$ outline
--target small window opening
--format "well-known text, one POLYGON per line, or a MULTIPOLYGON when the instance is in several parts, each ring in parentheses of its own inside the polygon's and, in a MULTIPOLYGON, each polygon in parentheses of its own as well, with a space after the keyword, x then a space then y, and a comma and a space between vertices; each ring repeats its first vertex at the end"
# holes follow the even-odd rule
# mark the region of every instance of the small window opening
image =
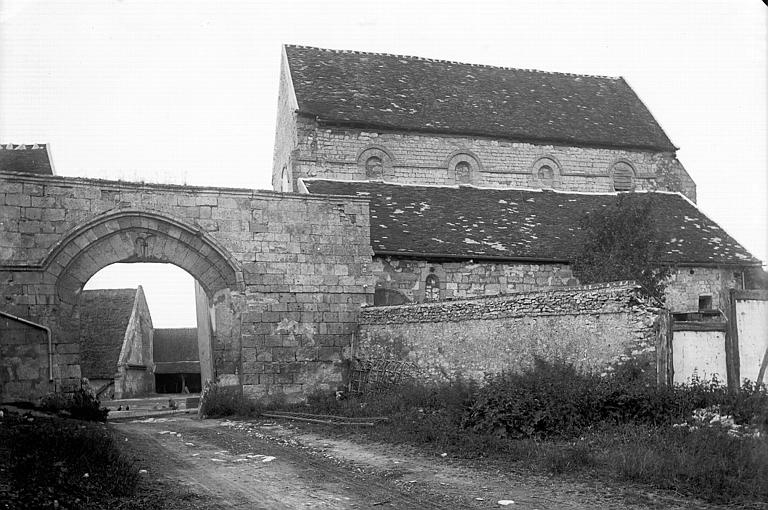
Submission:
POLYGON ((712 296, 708 295, 699 296, 698 303, 698 311, 712 310, 712 296))
POLYGON ((632 170, 627 164, 620 164, 615 167, 613 175, 613 185, 615 191, 632 191, 634 187, 634 175, 632 170))
POLYGON ((544 165, 539 168, 538 172, 538 176, 542 186, 544 187, 551 188, 553 184, 554 178, 554 171, 550 165, 544 165))
POLYGON ((455 169, 456 181, 460 183, 471 183, 471 165, 465 161, 461 161, 456 164, 455 169))
POLYGON ((437 276, 433 274, 427 276, 425 283, 425 301, 438 301, 440 298, 439 284, 439 280, 437 276))
POLYGON ((366 161, 365 165, 366 173, 367 177, 372 178, 381 178, 383 174, 383 163, 381 158, 377 156, 370 156, 366 161))

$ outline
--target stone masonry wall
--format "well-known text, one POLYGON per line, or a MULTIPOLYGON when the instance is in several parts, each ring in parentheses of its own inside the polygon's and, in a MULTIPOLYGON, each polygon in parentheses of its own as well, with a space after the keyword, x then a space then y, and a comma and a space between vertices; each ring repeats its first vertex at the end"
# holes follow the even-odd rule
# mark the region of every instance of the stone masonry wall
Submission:
POLYGON ((408 360, 419 366, 421 375, 430 380, 446 380, 460 374, 480 381, 486 373, 497 373, 503 370, 518 370, 530 365, 535 357, 572 363, 583 370, 603 372, 632 358, 648 363, 654 372, 659 309, 644 302, 638 296, 636 287, 625 282, 512 294, 502 297, 411 305, 365 308, 361 313, 354 354, 358 358, 382 358, 408 360))
POLYGON ((461 261, 450 262, 430 261, 422 259, 401 259, 376 256, 373 262, 372 271, 376 278, 376 288, 400 293, 410 302, 423 302, 425 298, 425 283, 428 276, 433 273, 439 280, 440 299, 467 298, 489 296, 518 291, 540 290, 545 288, 571 286, 578 284, 567 264, 506 263, 461 261))
POLYGON ((54 385, 49 382, 47 343, 47 337, 44 331, 5 317, 0 316, 0 402, 5 402, 31 400, 54 390, 54 385))
POLYGON ((80 375, 76 317, 72 317, 77 295, 89 278, 104 266, 117 262, 171 262, 185 269, 202 284, 217 309, 226 306, 230 327, 217 330, 216 342, 224 348, 217 374, 232 376, 249 395, 257 397, 285 394, 292 398, 302 398, 305 391, 333 388, 342 381, 341 351, 350 345, 359 306, 372 300, 374 282, 370 270, 369 210, 367 201, 348 197, 320 197, 238 189, 198 188, 9 173, 0 173, 0 297, 5 311, 52 327, 56 345, 55 376, 60 387, 76 386, 80 375))
MULTIPOLYGON (((383 180, 390 182, 441 185, 452 185, 458 183, 452 165, 457 154, 469 154, 475 162, 470 183, 480 186, 538 188, 548 186, 539 180, 537 171, 542 159, 547 157, 555 172, 553 187, 562 190, 589 192, 613 192, 612 169, 617 162, 629 163, 635 170, 635 189, 679 191, 692 200, 696 200, 695 184, 674 154, 648 151, 532 144, 490 138, 342 128, 319 125, 314 119, 299 115, 296 119, 297 152, 292 163, 293 178, 308 177, 348 180, 367 180, 362 153, 368 149, 378 149, 385 154, 383 180)), ((295 143, 284 138, 278 143, 295 143)))
POLYGON ((738 269, 730 268, 702 267, 680 267, 673 272, 665 291, 666 300, 664 305, 673 312, 689 312, 698 311, 699 296, 712 296, 712 309, 719 309, 728 312, 729 289, 741 289, 741 274, 738 269))

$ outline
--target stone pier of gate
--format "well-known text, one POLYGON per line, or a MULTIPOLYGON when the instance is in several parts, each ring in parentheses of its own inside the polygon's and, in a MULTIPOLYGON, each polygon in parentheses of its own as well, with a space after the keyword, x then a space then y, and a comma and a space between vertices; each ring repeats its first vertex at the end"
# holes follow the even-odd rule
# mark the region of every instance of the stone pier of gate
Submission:
POLYGON ((116 262, 157 262, 174 264, 192 274, 203 291, 213 318, 210 366, 216 378, 241 386, 247 395, 258 398, 283 395, 296 400, 315 390, 332 390, 342 383, 344 354, 351 342, 360 305, 372 301, 374 279, 370 271, 371 256, 368 201, 349 197, 301 195, 249 190, 150 184, 0 172, 0 311, 50 329, 50 340, 42 328, 30 327, 19 321, 0 316, 0 382, 2 386, 0 400, 31 399, 52 391, 66 391, 80 384, 80 358, 78 297, 88 279, 101 269, 116 262))

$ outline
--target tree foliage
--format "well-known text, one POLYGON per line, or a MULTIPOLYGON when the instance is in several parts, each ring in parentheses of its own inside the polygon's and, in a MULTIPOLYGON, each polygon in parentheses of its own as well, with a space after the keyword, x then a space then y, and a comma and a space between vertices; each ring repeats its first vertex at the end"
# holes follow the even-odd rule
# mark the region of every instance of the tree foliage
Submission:
POLYGON ((623 280, 634 280, 641 285, 646 294, 656 298, 663 302, 665 283, 671 272, 671 268, 662 262, 662 258, 665 242, 659 230, 653 213, 654 203, 653 196, 649 194, 619 194, 614 203, 600 210, 588 212, 582 219, 583 243, 581 249, 571 262, 574 274, 582 284, 598 283, 623 280))

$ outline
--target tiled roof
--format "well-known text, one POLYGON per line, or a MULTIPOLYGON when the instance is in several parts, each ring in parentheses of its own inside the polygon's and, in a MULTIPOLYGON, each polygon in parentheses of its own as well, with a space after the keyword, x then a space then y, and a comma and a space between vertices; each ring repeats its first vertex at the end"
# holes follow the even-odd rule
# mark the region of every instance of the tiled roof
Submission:
POLYGON ((53 171, 47 147, 45 144, 0 144, 0 171, 19 172, 31 173, 45 175, 53 175, 53 171))
POLYGON ((496 67, 396 55, 332 50, 290 45, 285 48, 299 111, 317 116, 324 121, 356 124, 364 126, 497 137, 521 141, 640 148, 674 152, 674 146, 644 104, 622 78, 578 75, 496 67))
MULTIPOLYGON (((582 244, 580 222, 585 213, 606 207, 615 201, 616 194, 593 194, 524 189, 492 189, 467 186, 444 187, 391 184, 374 181, 332 181, 316 179, 302 179, 311 194, 351 195, 370 199, 371 244, 375 253, 380 254, 426 257, 558 261, 570 261, 582 244)), ((651 192, 658 228, 667 241, 665 261, 676 263, 694 263, 756 265, 760 262, 681 194, 651 192)))
POLYGON ((81 369, 83 377, 91 378, 110 379, 114 377, 117 371, 117 365, 126 332, 137 296, 138 289, 100 289, 83 291, 79 301, 81 330, 81 369))
POLYGON ((153 355, 155 363, 161 362, 195 361, 199 361, 197 328, 154 328, 153 345, 153 355))

